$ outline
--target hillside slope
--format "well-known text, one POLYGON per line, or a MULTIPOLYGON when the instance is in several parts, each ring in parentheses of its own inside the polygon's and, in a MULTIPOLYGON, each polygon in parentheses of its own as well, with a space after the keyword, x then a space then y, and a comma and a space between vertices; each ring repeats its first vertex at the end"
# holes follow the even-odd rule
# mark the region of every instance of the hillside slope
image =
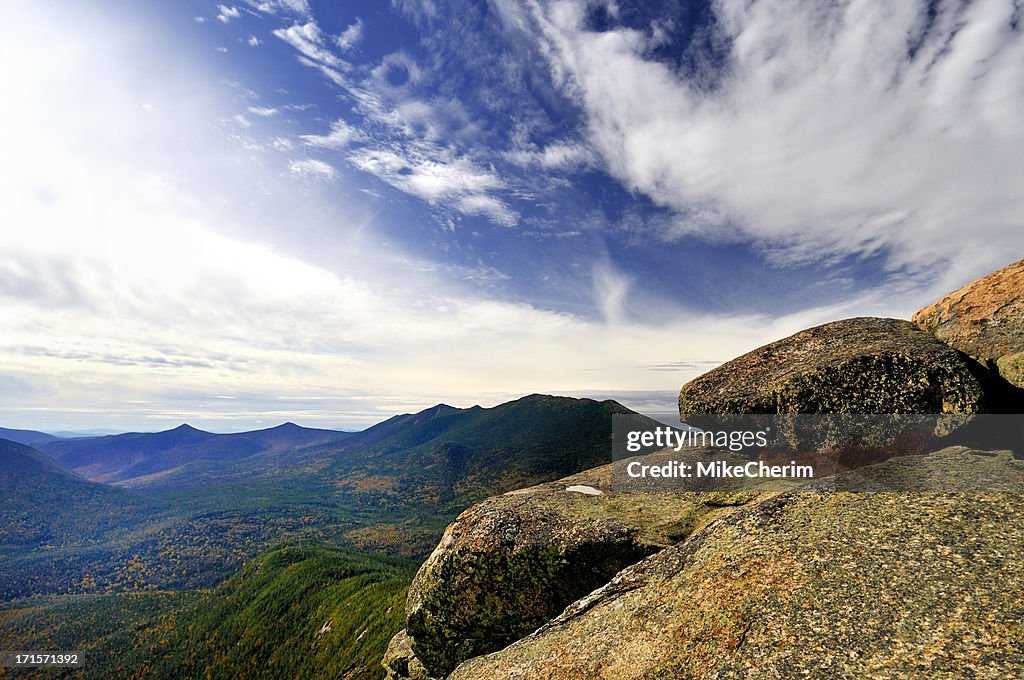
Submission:
POLYGON ((86 537, 98 538, 125 526, 127 520, 150 508, 150 503, 125 491, 85 480, 31 447, 0 439, 0 552, 0 557, 45 545, 55 547, 79 542, 86 537))
POLYGON ((289 680, 349 677, 371 679, 384 677, 379 661, 390 638, 400 628, 406 590, 415 569, 415 563, 349 552, 325 544, 280 547, 257 557, 211 591, 132 593, 34 598, 0 606, 0 649, 72 649, 82 652, 89 663, 82 669, 47 670, 46 677, 64 677, 94 680, 123 677, 175 680, 179 678, 261 678, 289 680))
POLYGON ((34 447, 38 447, 53 441, 61 439, 54 435, 42 432, 32 430, 12 429, 0 427, 0 439, 2 439, 34 447))
POLYGON ((499 489, 515 488, 528 480, 552 479, 603 464, 610 460, 613 415, 634 413, 616 402, 537 395, 532 395, 491 408, 454 409, 443 404, 411 416, 399 416, 346 440, 334 449, 328 474, 337 480, 339 491, 363 504, 389 508, 397 505, 428 504, 433 511, 456 512, 499 489))
POLYGON ((135 676, 141 678, 167 678, 194 677, 234 679, 257 678, 301 679, 354 677, 371 679, 384 676, 379 663, 390 637, 401 627, 405 594, 415 569, 415 563, 354 553, 327 546, 304 545, 279 548, 248 563, 231 578, 190 607, 163 621, 168 629, 155 636, 147 650, 147 668, 135 676))

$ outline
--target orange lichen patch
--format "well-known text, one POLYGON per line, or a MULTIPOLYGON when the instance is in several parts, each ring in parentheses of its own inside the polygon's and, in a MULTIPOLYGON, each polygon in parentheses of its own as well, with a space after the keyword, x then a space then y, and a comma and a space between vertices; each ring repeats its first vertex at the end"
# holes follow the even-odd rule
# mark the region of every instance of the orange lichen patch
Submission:
POLYGON ((1024 263, 1023 259, 991 274, 974 281, 916 312, 912 318, 917 325, 963 352, 982 359, 996 359, 1004 355, 1024 351, 1024 263))

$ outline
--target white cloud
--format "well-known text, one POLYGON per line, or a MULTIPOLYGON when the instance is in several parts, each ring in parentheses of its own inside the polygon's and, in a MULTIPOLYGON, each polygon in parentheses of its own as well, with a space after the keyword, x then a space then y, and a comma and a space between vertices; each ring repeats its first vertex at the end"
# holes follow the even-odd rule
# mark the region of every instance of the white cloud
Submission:
POLYGON ((935 4, 935 20, 929 21, 924 3, 853 0, 824 4, 791 0, 751 3, 745 0, 718 0, 712 4, 728 55, 720 74, 704 72, 687 81, 670 65, 651 59, 651 36, 624 28, 597 33, 585 29, 584 7, 578 2, 531 3, 534 24, 524 24, 521 10, 506 5, 504 14, 539 35, 557 81, 586 110, 591 141, 609 170, 627 186, 680 213, 721 214, 726 220, 691 222, 688 230, 714 238, 725 223, 774 248, 780 258, 815 258, 834 253, 873 253, 888 247, 892 266, 916 266, 953 256, 956 277, 1004 262, 1006 244, 1018 243, 1024 217, 1024 116, 1024 36, 1011 26, 1015 3, 1005 0, 935 4))
POLYGON ((439 152, 432 157, 424 157, 412 149, 403 154, 393 149, 365 148, 352 153, 348 159, 357 169, 375 176, 401 191, 422 199, 433 205, 442 204, 449 205, 459 212, 470 215, 485 215, 497 223, 507 226, 514 226, 519 216, 509 206, 489 192, 504 188, 504 183, 492 172, 463 157, 450 157, 438 161, 439 152))
POLYGON ((349 26, 340 34, 335 39, 335 43, 343 52, 348 51, 354 48, 362 38, 363 27, 363 23, 361 19, 357 18, 355 22, 349 26))
POLYGON ((324 75, 338 86, 347 88, 349 83, 343 74, 351 69, 351 65, 332 52, 325 35, 313 19, 309 19, 305 24, 293 24, 290 28, 273 30, 273 35, 284 41, 296 49, 300 53, 297 58, 301 63, 321 71, 324 75))
POLYGON ((337 176, 337 172, 335 168, 327 163, 316 159, 294 160, 289 165, 290 172, 297 175, 310 177, 318 179, 332 179, 337 176))
POLYGON ((276 116, 279 112, 279 108, 269 107, 254 106, 247 108, 247 111, 252 114, 261 117, 271 117, 276 116))
POLYGON ((250 35, 246 41, 248 45, 252 47, 256 47, 260 45, 261 41, 255 35, 250 35))
POLYGON ((518 221, 518 215, 509 205, 494 197, 484 194, 472 194, 459 197, 454 204, 458 211, 470 215, 484 215, 497 224, 511 227, 516 225, 518 221))
POLYGON ((222 4, 217 6, 218 12, 217 19, 223 23, 228 23, 232 20, 240 17, 240 12, 236 6, 229 7, 222 4))
MULTIPOLYGON (((417 97, 413 90, 425 77, 425 73, 411 56, 401 51, 387 54, 362 82, 345 77, 352 67, 332 51, 324 33, 314 20, 272 32, 298 51, 300 62, 318 69, 356 100, 359 111, 368 121, 387 130, 382 139, 373 139, 340 119, 333 121, 329 134, 299 136, 305 144, 330 149, 343 149, 355 142, 369 142, 368 146, 350 153, 346 160, 358 169, 375 176, 393 187, 438 207, 444 207, 466 215, 482 215, 500 225, 515 226, 519 214, 493 193, 506 187, 491 168, 485 168, 444 141, 450 120, 466 121, 468 117, 457 101, 434 102, 417 97)), ((539 164, 561 164, 576 162, 574 151, 565 148, 538 155, 539 164)), ((347 49, 361 36, 362 22, 358 20, 334 41, 339 49, 347 49)))
POLYGON ((291 14, 306 17, 311 15, 311 9, 307 0, 246 0, 247 4, 259 11, 271 14, 291 14))
POLYGON ((397 93, 401 94, 404 88, 410 85, 415 85, 424 79, 424 72, 414 58, 404 51, 399 51, 386 55, 371 72, 374 88, 378 91, 393 94, 397 93), (402 82, 394 86, 390 83, 392 79, 402 82))
POLYGON ((391 0, 391 5, 406 14, 413 17, 432 18, 437 18, 438 12, 434 0, 391 0))
POLYGON ((358 130, 341 119, 337 119, 331 124, 329 133, 325 135, 301 135, 300 139, 307 145, 331 149, 338 149, 345 148, 353 142, 364 140, 365 136, 358 130))
POLYGON ((630 278, 616 269, 608 260, 596 263, 592 270, 593 292, 596 306, 600 310, 605 321, 610 324, 621 324, 626 321, 625 308, 631 285, 630 278))
POLYGON ((326 42, 323 32, 313 19, 303 24, 294 23, 291 27, 273 30, 273 35, 284 41, 296 49, 305 57, 312 62, 339 70, 348 69, 348 64, 331 52, 326 42))
POLYGON ((294 144, 290 138, 279 136, 272 139, 270 143, 273 148, 279 151, 289 151, 294 148, 294 144))
POLYGON ((510 162, 523 167, 539 167, 547 170, 576 171, 592 166, 596 161, 594 152, 586 145, 576 142, 554 143, 542 148, 521 149, 507 153, 506 156, 510 162))

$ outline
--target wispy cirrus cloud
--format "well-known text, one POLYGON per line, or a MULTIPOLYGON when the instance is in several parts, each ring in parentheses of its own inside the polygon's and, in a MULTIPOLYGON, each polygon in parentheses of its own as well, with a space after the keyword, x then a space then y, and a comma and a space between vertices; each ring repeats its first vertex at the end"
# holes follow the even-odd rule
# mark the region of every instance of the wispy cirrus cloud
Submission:
POLYGON ((362 38, 363 30, 363 23, 361 19, 357 18, 355 22, 350 25, 338 35, 334 39, 336 46, 344 52, 352 49, 359 43, 362 38))
POLYGON ((251 106, 246 109, 250 113, 257 116, 266 118, 276 116, 281 110, 275 107, 257 106, 251 106))
POLYGON ((327 37, 313 19, 301 24, 296 23, 287 28, 275 29, 272 34, 293 47, 304 57, 316 66, 330 68, 332 73, 348 70, 350 65, 332 52, 327 42, 327 37))
POLYGON ((338 119, 331 123, 329 131, 322 135, 300 135, 300 139, 307 145, 329 149, 342 149, 354 142, 366 140, 366 136, 360 131, 342 119, 338 119))
POLYGON ((314 159, 305 159, 301 160, 294 160, 289 165, 290 172, 296 175, 321 179, 334 179, 337 175, 337 170, 329 164, 320 160, 314 159))
POLYGON ((444 156, 440 153, 424 156, 411 149, 394 150, 375 148, 354 151, 349 160, 356 168, 377 177, 403 192, 416 196, 432 204, 445 203, 466 214, 483 214, 500 224, 513 227, 518 216, 508 205, 489 193, 504 187, 502 180, 493 173, 464 158, 444 156))
POLYGON ((308 0, 246 0, 247 4, 258 11, 270 14, 297 15, 303 17, 311 15, 311 9, 308 0))
POLYGON ((506 153, 505 157, 512 163, 525 168, 539 168, 547 170, 577 171, 588 168, 593 167, 597 161, 596 154, 590 146, 579 142, 555 142, 543 147, 532 145, 528 148, 522 146, 506 153))
POLYGON ((680 219, 661 235, 668 240, 687 235, 751 239, 780 261, 804 261, 839 255, 884 253, 890 266, 915 268, 948 259, 954 261, 952 279, 1003 263, 1006 243, 1018 243, 1024 212, 1024 116, 1024 44, 1018 3, 1004 0, 887 3, 855 0, 823 4, 786 0, 752 3, 742 0, 716 0, 709 5, 714 21, 696 35, 720 49, 717 60, 686 72, 658 51, 665 37, 656 20, 628 25, 616 19, 613 3, 542 2, 498 2, 508 26, 536 39, 559 88, 585 111, 589 141, 605 168, 629 188, 680 214, 719 215, 715 221, 680 219), (599 9, 606 25, 594 24, 599 9))
POLYGON ((457 102, 449 101, 442 104, 418 97, 414 89, 424 76, 417 62, 401 51, 386 55, 379 63, 358 73, 333 50, 350 48, 362 32, 362 23, 358 20, 332 41, 311 18, 305 23, 274 31, 274 35, 294 47, 308 65, 318 68, 357 102, 357 109, 367 123, 377 128, 378 134, 367 134, 342 119, 335 120, 327 133, 301 135, 300 139, 307 145, 336 150, 346 149, 354 142, 363 142, 363 147, 349 151, 345 160, 357 169, 381 180, 393 187, 437 207, 443 207, 465 215, 482 215, 501 225, 514 226, 519 214, 494 193, 506 186, 494 170, 481 165, 468 155, 440 142, 457 102))

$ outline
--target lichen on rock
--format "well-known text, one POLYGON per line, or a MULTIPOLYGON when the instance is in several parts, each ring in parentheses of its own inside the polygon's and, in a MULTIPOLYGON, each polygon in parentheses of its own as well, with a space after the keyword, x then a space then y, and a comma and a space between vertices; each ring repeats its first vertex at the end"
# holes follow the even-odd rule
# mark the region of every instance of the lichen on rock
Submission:
POLYGON ((981 385, 964 359, 954 350, 905 320, 861 317, 820 325, 751 351, 689 382, 680 391, 679 408, 682 418, 701 414, 850 413, 858 414, 973 413, 984 410, 984 397, 981 385))

